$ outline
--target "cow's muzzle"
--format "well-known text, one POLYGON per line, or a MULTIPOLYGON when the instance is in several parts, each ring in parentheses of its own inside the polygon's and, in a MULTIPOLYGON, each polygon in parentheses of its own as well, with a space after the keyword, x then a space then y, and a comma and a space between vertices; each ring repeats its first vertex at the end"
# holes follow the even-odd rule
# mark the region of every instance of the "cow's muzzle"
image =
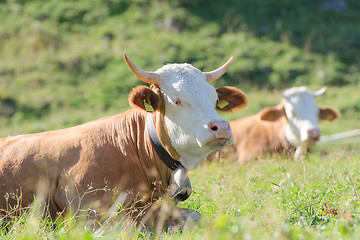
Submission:
POLYGON ((220 120, 222 121, 215 121, 211 122, 206 126, 214 137, 215 138, 231 138, 231 129, 228 121, 224 120, 220 120))
POLYGON ((207 127, 212 135, 213 138, 209 141, 208 141, 206 145, 210 147, 213 150, 220 149, 230 144, 232 138, 231 129, 228 121, 224 120, 220 120, 222 121, 216 121, 210 122, 207 126, 207 127))
POLYGON ((231 138, 217 138, 215 139, 210 141, 206 144, 210 149, 215 150, 220 149, 226 146, 231 144, 231 138))
POLYGON ((309 145, 313 145, 317 143, 319 141, 320 137, 321 133, 320 135, 320 130, 316 128, 312 128, 314 129, 309 129, 307 132, 307 139, 304 141, 309 145))

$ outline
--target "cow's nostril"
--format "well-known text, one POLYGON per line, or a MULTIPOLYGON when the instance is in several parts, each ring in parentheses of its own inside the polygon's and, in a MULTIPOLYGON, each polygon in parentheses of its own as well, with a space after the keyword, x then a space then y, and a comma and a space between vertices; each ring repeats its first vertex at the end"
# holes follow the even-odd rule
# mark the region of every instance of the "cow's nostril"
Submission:
POLYGON ((320 133, 319 129, 315 128, 313 129, 308 130, 308 134, 309 138, 315 139, 315 140, 320 138, 320 133))
MULTIPOLYGON (((214 139, 217 139, 217 144, 219 144, 219 140, 222 139, 230 139, 231 138, 231 134, 229 122, 224 120, 220 121, 214 121, 210 122, 207 126, 208 132, 209 130, 211 134, 214 139)), ((227 142, 226 140, 225 141, 225 142, 220 144, 220 145, 225 146, 227 142)), ((217 147, 212 146, 215 148, 217 147)))
POLYGON ((219 127, 215 126, 211 128, 211 130, 216 131, 219 129, 217 128, 219 127))
POLYGON ((214 121, 210 123, 209 122, 208 126, 207 126, 209 130, 215 134, 217 134, 221 132, 229 132, 230 127, 228 122, 226 121, 214 121))

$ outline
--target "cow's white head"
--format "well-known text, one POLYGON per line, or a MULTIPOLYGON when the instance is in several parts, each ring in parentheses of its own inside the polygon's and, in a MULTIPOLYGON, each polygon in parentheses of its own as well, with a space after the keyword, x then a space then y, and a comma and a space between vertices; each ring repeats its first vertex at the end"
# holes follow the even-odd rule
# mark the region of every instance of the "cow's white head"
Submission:
POLYGON ((232 57, 228 62, 218 69, 211 72, 203 72, 189 64, 168 64, 159 69, 154 72, 148 72, 143 70, 138 67, 125 55, 124 56, 130 68, 139 79, 155 86, 151 89, 147 87, 142 86, 135 88, 129 98, 131 105, 136 105, 145 110, 147 105, 151 105, 155 112, 164 105, 164 117, 167 130, 170 137, 171 144, 181 157, 180 162, 187 168, 193 168, 201 162, 211 152, 215 150, 220 149, 232 143, 233 138, 229 122, 221 118, 215 110, 228 111, 244 107, 247 102, 246 96, 238 89, 231 87, 223 87, 216 89, 209 83, 219 78, 227 70, 231 63, 232 57), (158 94, 160 88, 161 94, 158 94))
POLYGON ((320 132, 318 126, 318 119, 330 121, 335 121, 338 117, 337 111, 329 107, 323 107, 319 108, 315 102, 315 98, 321 95, 326 91, 325 87, 315 92, 311 92, 305 87, 294 87, 282 93, 278 93, 281 98, 282 96, 282 103, 278 106, 266 108, 261 111, 261 120, 276 121, 282 116, 286 116, 288 124, 285 127, 285 137, 291 144, 297 147, 313 145, 320 139, 320 132))

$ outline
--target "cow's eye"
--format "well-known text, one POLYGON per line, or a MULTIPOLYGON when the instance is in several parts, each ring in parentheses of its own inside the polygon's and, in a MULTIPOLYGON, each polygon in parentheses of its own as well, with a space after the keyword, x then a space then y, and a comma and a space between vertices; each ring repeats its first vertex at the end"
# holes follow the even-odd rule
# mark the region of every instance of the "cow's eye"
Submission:
POLYGON ((175 105, 177 106, 181 106, 182 104, 180 100, 178 99, 177 98, 174 102, 175 105))

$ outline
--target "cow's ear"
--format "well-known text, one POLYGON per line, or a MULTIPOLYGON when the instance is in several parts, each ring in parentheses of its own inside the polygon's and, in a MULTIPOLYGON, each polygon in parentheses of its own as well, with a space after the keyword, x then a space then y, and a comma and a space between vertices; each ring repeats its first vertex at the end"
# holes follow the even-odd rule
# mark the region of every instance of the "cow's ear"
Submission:
POLYGON ((259 114, 260 115, 260 119, 264 121, 275 121, 279 119, 283 116, 285 116, 285 111, 283 105, 279 105, 271 107, 267 107, 261 110, 259 114))
POLYGON ((320 110, 319 115, 319 119, 328 121, 330 122, 336 120, 338 118, 338 114, 336 110, 330 107, 321 107, 320 110))
POLYGON ((138 86, 132 90, 129 96, 129 102, 132 107, 137 107, 142 109, 148 112, 152 112, 158 110, 159 108, 159 104, 161 100, 159 94, 155 93, 151 88, 144 86, 138 86))
POLYGON ((239 109, 245 107, 247 104, 247 98, 244 93, 236 88, 227 86, 225 87, 221 87, 216 89, 218 96, 218 100, 216 105, 216 109, 222 111, 229 111, 239 109))

